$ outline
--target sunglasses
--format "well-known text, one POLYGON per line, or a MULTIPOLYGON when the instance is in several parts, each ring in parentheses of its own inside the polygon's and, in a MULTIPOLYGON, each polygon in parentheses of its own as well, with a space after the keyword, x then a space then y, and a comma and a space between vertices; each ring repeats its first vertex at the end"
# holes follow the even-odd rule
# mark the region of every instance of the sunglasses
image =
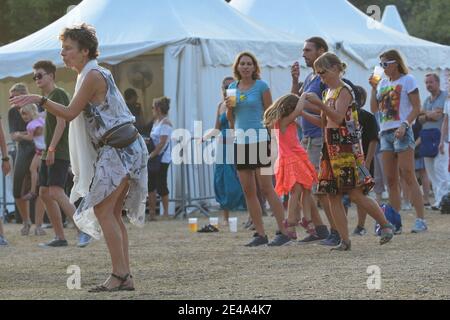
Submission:
POLYGON ((398 62, 395 60, 390 60, 392 61, 380 62, 380 66, 385 69, 391 64, 398 62))
POLYGON ((32 79, 35 81, 37 80, 41 80, 44 76, 45 75, 47 75, 47 73, 38 73, 34 75, 32 79))
POLYGON ((317 71, 317 72, 319 75, 323 75, 327 73, 328 71, 329 70, 325 70, 321 71, 317 71))

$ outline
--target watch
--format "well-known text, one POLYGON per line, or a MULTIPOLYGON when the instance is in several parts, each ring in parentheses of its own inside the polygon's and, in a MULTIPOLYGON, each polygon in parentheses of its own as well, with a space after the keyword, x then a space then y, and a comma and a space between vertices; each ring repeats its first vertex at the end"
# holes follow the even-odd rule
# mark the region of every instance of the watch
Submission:
POLYGON ((44 96, 43 95, 40 101, 39 106, 43 107, 48 100, 48 98, 44 96))
POLYGON ((404 121, 401 123, 402 127, 403 125, 405 129, 408 130, 410 127, 409 123, 406 121, 404 121))
POLYGON ((2 160, 4 162, 8 161, 11 159, 8 157, 3 157, 2 160))

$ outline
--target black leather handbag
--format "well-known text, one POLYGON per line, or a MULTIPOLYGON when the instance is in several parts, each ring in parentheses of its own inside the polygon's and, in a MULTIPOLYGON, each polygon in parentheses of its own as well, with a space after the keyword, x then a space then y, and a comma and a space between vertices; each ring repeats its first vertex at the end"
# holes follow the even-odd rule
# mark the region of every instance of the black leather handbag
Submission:
POLYGON ((138 137, 139 133, 137 129, 132 122, 128 122, 115 127, 111 129, 104 134, 102 138, 102 142, 104 145, 108 145, 114 148, 120 148, 118 149, 124 148, 132 144, 138 137))

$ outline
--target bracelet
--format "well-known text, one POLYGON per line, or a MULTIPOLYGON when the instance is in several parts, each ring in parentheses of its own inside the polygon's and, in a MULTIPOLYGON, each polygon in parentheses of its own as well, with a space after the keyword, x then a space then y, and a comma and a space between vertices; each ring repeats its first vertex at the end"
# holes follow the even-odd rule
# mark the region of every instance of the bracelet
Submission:
POLYGON ((3 160, 1 161, 5 162, 10 160, 10 158, 9 157, 5 157, 1 159, 3 160))
POLYGON ((43 107, 48 100, 48 98, 44 96, 43 95, 40 101, 39 106, 43 107))
POLYGON ((50 146, 48 149, 48 152, 54 153, 56 151, 55 148, 50 146))

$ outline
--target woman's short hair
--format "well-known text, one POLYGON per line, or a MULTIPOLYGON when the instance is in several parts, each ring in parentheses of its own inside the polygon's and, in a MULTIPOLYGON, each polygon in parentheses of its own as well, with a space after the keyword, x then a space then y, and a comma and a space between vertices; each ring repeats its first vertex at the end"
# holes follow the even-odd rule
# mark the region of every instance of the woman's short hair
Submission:
POLYGON ((9 92, 10 94, 15 93, 19 94, 20 95, 25 95, 29 94, 28 88, 26 84, 22 83, 16 83, 10 88, 9 92))
POLYGON ((167 115, 170 109, 170 102, 171 100, 167 97, 162 97, 154 99, 153 103, 155 107, 158 107, 162 114, 167 115))
POLYGON ((323 54, 314 62, 314 69, 316 70, 320 69, 327 70, 331 70, 332 66, 336 66, 341 73, 344 73, 347 67, 347 65, 340 60, 338 56, 333 53, 327 52, 323 54))
POLYGON ((406 61, 402 56, 399 51, 393 49, 385 52, 380 55, 380 59, 384 58, 385 59, 389 61, 395 60, 397 62, 398 66, 398 71, 402 74, 407 74, 409 73, 409 69, 407 66, 406 61))
POLYGON ((87 49, 89 52, 89 59, 96 59, 99 55, 98 47, 99 43, 96 35, 96 31, 94 27, 84 23, 82 25, 69 28, 65 28, 61 33, 59 37, 60 41, 63 41, 67 39, 70 39, 77 42, 80 50, 87 49))
POLYGON ((260 69, 259 64, 256 58, 252 53, 248 52, 242 52, 237 55, 237 56, 233 65, 233 71, 235 79, 239 80, 243 79, 242 78, 238 70, 238 68, 241 58, 245 56, 251 58, 255 67, 255 70, 252 76, 253 80, 257 80, 260 79, 261 70, 260 69))

